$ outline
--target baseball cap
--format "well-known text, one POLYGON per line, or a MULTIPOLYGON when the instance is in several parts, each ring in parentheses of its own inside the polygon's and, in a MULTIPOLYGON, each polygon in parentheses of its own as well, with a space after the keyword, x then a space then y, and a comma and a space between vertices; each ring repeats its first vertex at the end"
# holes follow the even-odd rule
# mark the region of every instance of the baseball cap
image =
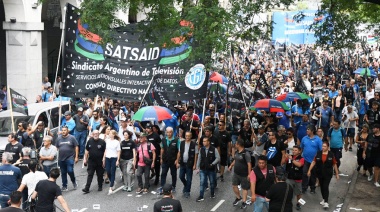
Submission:
POLYGON ((64 116, 66 116, 71 115, 71 112, 70 111, 66 111, 64 114, 64 116))
POLYGON ((283 167, 279 166, 277 166, 276 169, 276 174, 277 176, 281 176, 285 175, 285 172, 283 167))
POLYGON ((163 187, 163 194, 166 195, 164 194, 168 195, 166 194, 171 194, 172 189, 172 185, 168 184, 165 184, 163 187))
POLYGON ((377 128, 380 129, 380 124, 375 124, 374 123, 373 128, 377 128))
POLYGON ((266 128, 262 125, 259 125, 258 128, 259 129, 263 129, 266 128))
POLYGON ((79 106, 78 111, 82 111, 81 112, 84 110, 82 109, 84 108, 80 107, 79 106))
POLYGON ((152 127, 151 123, 147 123, 146 125, 146 129, 147 128, 151 129, 152 127))

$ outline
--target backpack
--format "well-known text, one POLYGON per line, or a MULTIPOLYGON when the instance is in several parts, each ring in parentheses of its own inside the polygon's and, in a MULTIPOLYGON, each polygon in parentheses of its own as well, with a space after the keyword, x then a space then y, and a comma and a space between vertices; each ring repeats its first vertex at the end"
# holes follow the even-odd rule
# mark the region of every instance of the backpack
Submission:
MULTIPOLYGON (((255 163, 256 161, 254 160, 256 160, 252 153, 252 151, 245 149, 244 153, 242 153, 242 156, 245 162, 247 163, 247 162, 245 158, 245 154, 247 154, 251 155, 251 169, 252 169, 254 168, 256 163, 255 163)), ((238 151, 237 149, 235 154, 239 152, 238 151)))
MULTIPOLYGON (((331 136, 333 128, 330 128, 328 132, 328 137, 332 138, 331 137, 331 136)), ((345 134, 343 129, 341 127, 340 130, 341 133, 343 139, 344 138, 344 134, 345 134)))

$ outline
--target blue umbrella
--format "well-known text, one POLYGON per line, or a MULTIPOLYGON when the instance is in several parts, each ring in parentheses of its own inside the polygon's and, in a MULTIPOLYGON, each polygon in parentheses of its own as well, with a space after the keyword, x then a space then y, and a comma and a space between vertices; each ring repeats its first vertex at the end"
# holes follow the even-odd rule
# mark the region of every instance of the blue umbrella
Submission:
POLYGON ((359 68, 352 73, 357 74, 358 74, 364 77, 365 76, 376 77, 377 75, 375 71, 371 68, 359 68))

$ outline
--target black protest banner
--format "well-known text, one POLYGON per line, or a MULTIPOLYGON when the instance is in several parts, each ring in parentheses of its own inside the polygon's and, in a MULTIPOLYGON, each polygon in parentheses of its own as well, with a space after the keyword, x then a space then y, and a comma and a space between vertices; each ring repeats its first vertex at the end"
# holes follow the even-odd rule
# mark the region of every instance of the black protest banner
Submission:
POLYGON ((28 115, 27 99, 22 95, 10 88, 10 94, 12 107, 12 111, 22 113, 26 115, 28 115))
POLYGON ((233 82, 230 82, 228 93, 228 104, 229 110, 232 116, 241 116, 243 110, 244 112, 245 110, 245 106, 241 89, 240 90, 240 85, 237 85, 236 82, 232 81, 233 82))
MULTIPOLYGON (((203 69, 199 69, 197 65, 188 62, 188 58, 192 52, 191 41, 183 41, 178 47, 167 49, 156 44, 142 37, 142 34, 137 24, 130 24, 123 28, 112 30, 113 42, 104 46, 97 44, 101 41, 102 37, 91 32, 91 27, 81 21, 79 14, 74 6, 67 3, 63 59, 62 94, 66 96, 75 97, 93 97, 97 94, 109 96, 113 98, 131 101, 141 101, 142 99, 150 89, 154 79, 157 83, 157 90, 166 93, 169 100, 183 100, 192 97, 194 92, 196 97, 201 96, 205 97, 205 86, 207 89, 207 74, 203 65, 203 69), (192 69, 197 71, 191 72, 192 69)), ((179 27, 192 28, 192 23, 187 21, 179 21, 179 27)))
POLYGON ((293 91, 298 92, 299 92, 307 94, 308 92, 307 88, 302 78, 299 78, 296 84, 295 90, 293 91))
POLYGON ((271 97, 273 93, 272 89, 271 89, 267 83, 267 82, 263 73, 262 71, 259 78, 259 79, 256 86, 256 91, 259 91, 265 94, 265 98, 271 98, 271 97))

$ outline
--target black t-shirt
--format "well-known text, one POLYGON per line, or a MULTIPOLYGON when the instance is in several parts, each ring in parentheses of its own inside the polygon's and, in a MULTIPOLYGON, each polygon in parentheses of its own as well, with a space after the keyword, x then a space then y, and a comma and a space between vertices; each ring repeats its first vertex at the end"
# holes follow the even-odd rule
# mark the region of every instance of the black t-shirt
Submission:
POLYGON ((27 132, 24 132, 22 136, 22 145, 25 147, 29 147, 33 149, 35 148, 35 147, 32 137, 30 135, 29 136, 27 132))
POLYGON ((123 140, 120 145, 121 147, 121 149, 120 158, 124 160, 129 160, 133 158, 133 149, 136 149, 136 143, 130 140, 126 141, 127 140, 123 140))
POLYGON ((16 134, 17 134, 17 138, 20 143, 23 143, 21 142, 22 140, 22 136, 25 131, 22 131, 18 130, 16 134))
MULTIPOLYGON (((154 145, 156 153, 156 156, 160 156, 161 146, 160 147, 161 140, 160 136, 157 133, 153 132, 153 133, 147 136, 147 138, 148 142, 152 143, 154 145)), ((156 157, 156 159, 160 159, 158 158, 156 157)))
POLYGON ((94 138, 90 138, 87 143, 86 148, 86 149, 89 153, 89 161, 96 161, 98 162, 102 160, 105 150, 106 146, 106 142, 102 139, 95 140, 94 138))
POLYGON ((242 127, 243 120, 241 118, 233 117, 232 120, 233 129, 233 133, 231 134, 235 135, 239 135, 239 132, 242 127))
POLYGON ((379 117, 380 119, 379 115, 380 115, 378 111, 373 111, 372 109, 368 109, 370 110, 367 110, 366 114, 368 119, 368 123, 371 128, 373 126, 370 126, 376 123, 379 123, 379 117))
POLYGON ((277 132, 276 134, 276 137, 277 141, 281 142, 279 143, 284 143, 287 139, 288 138, 287 135, 284 134, 280 136, 277 132))
POLYGON ((239 153, 237 150, 234 157, 235 164, 234 165, 234 173, 240 176, 245 177, 249 175, 248 169, 248 165, 247 163, 251 162, 251 156, 249 152, 250 151, 243 150, 243 151, 239 153))
MULTIPOLYGON (((213 135, 209 138, 210 144, 210 145, 216 148, 220 147, 220 144, 217 138, 213 135)), ((200 147, 203 147, 203 138, 206 136, 202 136, 200 140, 200 147)))
POLYGON ((44 134, 44 131, 40 132, 37 129, 33 134, 33 139, 34 139, 36 143, 36 147, 38 150, 41 146, 43 141, 44 134))
POLYGON ((20 163, 17 167, 21 170, 22 176, 23 176, 29 173, 30 171, 28 165, 31 160, 29 159, 22 159, 22 163, 20 163))
POLYGON ((280 166, 281 166, 282 154, 283 153, 281 151, 285 150, 285 145, 277 140, 275 144, 272 144, 271 141, 266 142, 264 148, 265 151, 266 149, 267 160, 268 158, 268 164, 270 164, 275 167, 280 166))
POLYGON ((41 212, 50 212, 54 210, 54 202, 55 198, 62 195, 61 190, 58 185, 54 182, 47 180, 42 180, 37 183, 35 190, 38 194, 38 200, 36 204, 36 211, 41 212))
POLYGON ((180 201, 175 199, 164 197, 166 198, 163 198, 154 204, 154 212, 182 212, 182 207, 180 201))
POLYGON ((228 146, 228 145, 231 141, 231 137, 230 133, 229 133, 226 131, 218 131, 215 135, 215 136, 219 142, 220 147, 221 151, 220 155, 221 154, 227 154, 228 146))
POLYGON ((293 193, 293 189, 291 185, 287 186, 287 182, 279 182, 277 183, 272 185, 269 190, 266 196, 267 199, 270 199, 268 212, 275 212, 282 211, 283 203, 285 199, 286 191, 288 186, 288 192, 285 203, 285 206, 283 212, 292 212, 293 205, 292 204, 293 193))
POLYGON ((12 207, 8 207, 0 210, 2 212, 23 212, 25 211, 19 208, 12 207))
POLYGON ((13 145, 10 143, 7 144, 5 148, 5 152, 9 152, 12 153, 13 157, 12 164, 16 162, 20 157, 20 154, 22 154, 22 150, 23 146, 21 143, 18 142, 14 145, 13 145))
POLYGON ((367 150, 369 153, 369 157, 376 157, 376 158, 380 157, 380 136, 377 136, 373 134, 370 134, 368 137, 368 146, 367 150))
MULTIPOLYGON (((185 133, 188 131, 190 131, 190 127, 191 121, 183 121, 181 125, 178 127, 183 130, 182 137, 183 138, 185 138, 185 133)), ((192 137, 192 139, 196 139, 197 137, 197 130, 193 129, 191 129, 192 137)), ((199 127, 199 125, 197 121, 193 121, 192 123, 192 127, 199 127)))
POLYGON ((240 138, 244 141, 244 146, 245 148, 249 148, 253 146, 253 142, 251 141, 252 131, 250 127, 248 130, 245 130, 244 128, 240 130, 239 134, 240 138))

